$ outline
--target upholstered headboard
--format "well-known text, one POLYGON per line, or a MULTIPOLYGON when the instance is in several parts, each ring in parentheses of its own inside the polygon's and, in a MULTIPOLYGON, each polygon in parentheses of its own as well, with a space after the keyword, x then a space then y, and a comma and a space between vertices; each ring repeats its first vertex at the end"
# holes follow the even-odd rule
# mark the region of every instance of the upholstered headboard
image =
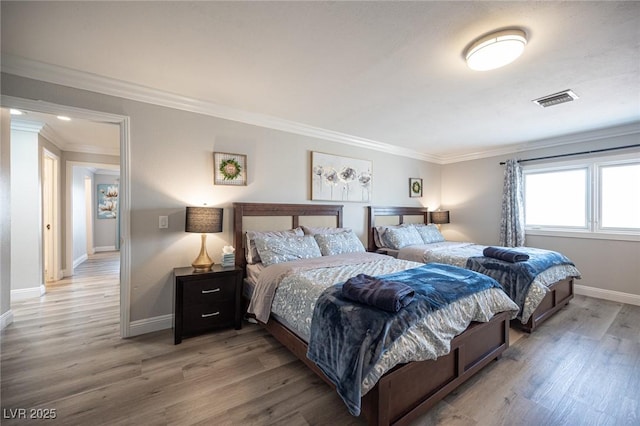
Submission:
POLYGON ((377 251, 377 247, 374 239, 374 230, 377 225, 376 218, 379 224, 388 225, 392 224, 415 223, 429 223, 428 207, 392 207, 370 206, 368 208, 368 251, 377 251), (385 219, 384 223, 379 223, 383 217, 389 217, 390 221, 385 219))
MULTIPOLYGON (((247 229, 248 218, 252 217, 258 219, 263 218, 267 224, 277 223, 282 228, 295 228, 302 225, 315 226, 323 225, 339 227, 343 227, 343 205, 299 204, 259 203, 234 203, 234 218, 233 222, 234 228, 234 245, 236 249, 235 262, 237 266, 246 267, 246 259, 244 253, 246 242, 244 236, 247 229), (269 219, 278 219, 275 222, 269 219)), ((262 230, 266 230, 265 224, 261 224, 262 230)))

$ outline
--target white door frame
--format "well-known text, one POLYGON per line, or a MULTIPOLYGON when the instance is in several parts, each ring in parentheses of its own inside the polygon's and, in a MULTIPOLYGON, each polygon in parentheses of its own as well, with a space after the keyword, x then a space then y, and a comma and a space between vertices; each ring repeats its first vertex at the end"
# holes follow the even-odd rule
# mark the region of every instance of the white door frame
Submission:
MULTIPOLYGON (((130 177, 130 117, 118 115, 34 100, 2 95, 1 102, 2 107, 22 109, 57 115, 62 114, 67 114, 78 118, 111 123, 119 125, 120 129, 120 189, 119 193, 121 229, 120 238, 120 332, 122 338, 130 337, 130 304, 131 270, 130 229, 130 217, 131 201, 130 190, 131 186, 130 177)), ((67 208, 69 200, 67 198, 67 208)))

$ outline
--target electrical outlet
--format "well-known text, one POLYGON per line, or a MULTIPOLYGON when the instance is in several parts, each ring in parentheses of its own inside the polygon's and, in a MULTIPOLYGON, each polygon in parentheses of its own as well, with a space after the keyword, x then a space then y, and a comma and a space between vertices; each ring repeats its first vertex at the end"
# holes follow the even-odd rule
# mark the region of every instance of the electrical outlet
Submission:
POLYGON ((168 216, 159 216, 159 228, 162 229, 167 229, 168 227, 168 216))

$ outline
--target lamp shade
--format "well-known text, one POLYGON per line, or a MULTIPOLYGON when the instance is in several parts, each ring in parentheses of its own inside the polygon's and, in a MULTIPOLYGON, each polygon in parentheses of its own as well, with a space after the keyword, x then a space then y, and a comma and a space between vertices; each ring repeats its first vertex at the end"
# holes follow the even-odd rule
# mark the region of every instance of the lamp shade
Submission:
POLYGON ((434 212, 430 212, 431 218, 431 222, 435 224, 446 224, 450 223, 450 218, 449 211, 432 211, 434 212))
POLYGON ((222 232, 223 209, 219 208, 205 207, 186 207, 186 219, 185 232, 204 233, 217 233, 222 232))

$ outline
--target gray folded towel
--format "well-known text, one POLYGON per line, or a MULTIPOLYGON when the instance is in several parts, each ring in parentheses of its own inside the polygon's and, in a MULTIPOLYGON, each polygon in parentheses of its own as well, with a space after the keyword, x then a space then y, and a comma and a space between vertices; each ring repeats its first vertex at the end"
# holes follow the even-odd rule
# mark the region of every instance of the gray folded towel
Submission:
POLYGON ((526 261, 530 258, 526 253, 518 252, 518 251, 505 248, 501 247, 488 247, 483 250, 483 255, 486 257, 490 257, 509 262, 513 263, 518 262, 526 261))

